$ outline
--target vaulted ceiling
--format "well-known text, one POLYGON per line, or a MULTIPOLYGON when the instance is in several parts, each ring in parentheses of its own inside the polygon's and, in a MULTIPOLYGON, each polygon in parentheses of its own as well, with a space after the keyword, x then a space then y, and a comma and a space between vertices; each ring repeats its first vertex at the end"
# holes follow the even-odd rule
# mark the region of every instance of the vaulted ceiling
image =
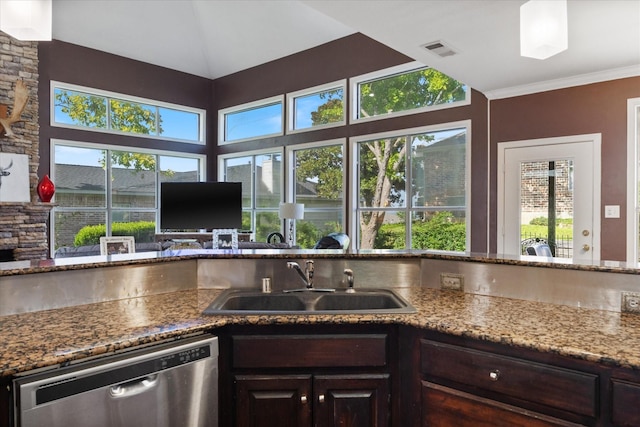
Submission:
POLYGON ((366 35, 425 64, 440 70, 491 96, 503 96, 614 78, 640 75, 640 0, 568 0, 569 50, 545 60, 522 58, 519 53, 519 9, 525 0, 412 0, 408 1, 316 0, 291 1, 147 0, 53 0, 53 38, 212 79, 253 67, 358 32, 366 35), (425 49, 423 44, 441 40, 455 51, 455 55, 443 58, 425 49))

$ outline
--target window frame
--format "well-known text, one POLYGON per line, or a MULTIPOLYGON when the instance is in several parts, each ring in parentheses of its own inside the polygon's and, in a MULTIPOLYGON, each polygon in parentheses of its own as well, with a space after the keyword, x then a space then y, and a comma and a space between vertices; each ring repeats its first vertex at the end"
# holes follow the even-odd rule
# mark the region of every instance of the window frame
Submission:
POLYGON ((369 117, 359 117, 360 101, 359 102, 360 84, 392 77, 396 75, 407 73, 430 67, 418 61, 411 62, 361 75, 349 78, 350 123, 353 124, 385 119, 417 114, 426 112, 459 107, 471 104, 471 88, 465 84, 466 88, 464 100, 441 104, 394 112, 386 114, 369 117))
POLYGON ((206 145, 206 110, 202 109, 145 98, 114 92, 51 80, 50 83, 50 126, 54 127, 80 130, 85 131, 129 136, 150 139, 177 142, 198 145, 206 145), (110 106, 109 108, 110 100, 116 100, 152 106, 156 108, 156 118, 158 108, 164 108, 198 115, 199 119, 198 130, 198 141, 187 139, 166 137, 158 134, 143 134, 127 132, 111 129, 109 116, 110 106), (56 122, 55 117, 55 92, 58 89, 79 92, 107 98, 107 128, 95 128, 71 124, 56 122))
MULTIPOLYGON (((267 154, 276 154, 280 155, 282 160, 279 173, 282 178, 280 184, 280 202, 282 202, 285 194, 285 180, 286 160, 284 147, 281 146, 272 148, 247 151, 242 151, 231 153, 218 155, 218 182, 225 182, 225 161, 229 159, 245 157, 255 157, 267 154)), ((271 208, 258 208, 256 202, 256 172, 255 174, 256 163, 252 163, 251 180, 251 209, 242 208, 243 213, 249 211, 251 214, 251 230, 256 235, 256 213, 261 212, 274 212, 278 213, 278 206, 271 208)), ((280 219, 280 228, 279 232, 283 234, 284 220, 280 219)))
POLYGON ((297 91, 286 94, 286 104, 287 108, 286 117, 286 124, 287 134, 293 134, 335 127, 347 125, 347 102, 348 98, 347 89, 347 79, 342 80, 336 81, 297 91), (337 122, 331 123, 299 129, 295 129, 295 116, 296 112, 295 105, 295 101, 299 98, 324 92, 329 91, 334 89, 342 89, 343 93, 343 109, 342 120, 337 122))
POLYGON ((638 265, 640 256, 639 249, 640 227, 639 219, 640 211, 640 202, 638 195, 640 188, 640 117, 640 98, 631 98, 627 100, 627 212, 626 229, 627 227, 626 261, 630 266, 634 266, 638 265))
MULTIPOLYGON (((52 138, 50 141, 50 175, 53 182, 56 182, 56 168, 55 149, 57 145, 108 151, 117 151, 132 152, 159 156, 183 157, 199 161, 200 170, 199 179, 203 182, 206 178, 207 156, 203 154, 187 153, 173 151, 134 147, 111 144, 105 144, 64 139, 52 138)), ((73 207, 54 206, 51 213, 50 240, 50 250, 52 258, 56 247, 55 236, 55 213, 60 212, 84 212, 99 211, 105 213, 106 236, 111 236, 111 224, 114 212, 132 210, 120 207, 114 208, 112 205, 112 189, 109 177, 111 172, 107 170, 107 178, 105 192, 105 206, 101 207, 96 206, 86 207, 73 206, 73 207)), ((159 212, 160 180, 156 178, 155 198, 155 208, 135 208, 136 211, 145 212, 155 212, 156 233, 160 233, 159 224, 159 212)), ((112 168, 110 160, 108 163, 108 169, 112 168)), ((157 177, 160 172, 157 168, 155 172, 157 177)))
MULTIPOLYGON (((466 128, 465 155, 465 204, 464 208, 465 216, 465 252, 469 252, 471 243, 471 211, 472 195, 470 190, 471 186, 471 147, 472 133, 471 119, 461 120, 462 121, 449 122, 372 134, 360 135, 349 139, 350 164, 351 170, 349 176, 349 190, 351 194, 349 202, 350 221, 349 228, 353 248, 360 250, 360 236, 359 217, 361 209, 359 202, 360 189, 359 184, 359 169, 358 144, 364 142, 374 140, 428 133, 462 128, 466 128)), ((367 208, 366 211, 392 211, 405 213, 405 244, 411 244, 412 231, 411 226, 411 213, 426 210, 412 207, 410 194, 407 193, 405 207, 373 208, 367 208)), ((412 179, 410 150, 406 150, 405 159, 405 190, 411 185, 412 179)), ((462 253, 457 251, 438 251, 440 252, 456 254, 462 253)), ((427 210, 444 210, 437 207, 432 207, 427 210)), ((433 251, 428 248, 424 251, 433 251)))
POLYGON ((285 127, 285 110, 284 95, 278 95, 276 96, 246 103, 218 110, 218 146, 234 144, 266 138, 272 137, 283 136, 285 127), (282 114, 280 124, 280 130, 277 132, 246 138, 234 140, 226 140, 226 117, 231 114, 249 110, 256 109, 280 103, 282 114))
MULTIPOLYGON (((337 138, 339 139, 326 140, 288 146, 286 148, 286 187, 285 202, 295 203, 295 189, 296 183, 295 174, 295 157, 296 151, 308 150, 309 149, 341 145, 343 152, 343 168, 342 185, 344 190, 341 210, 342 220, 342 229, 350 236, 347 219, 347 215, 349 202, 349 188, 347 187, 348 179, 347 167, 348 165, 348 150, 346 138, 337 138)), ((338 209, 330 209, 326 208, 320 209, 309 209, 305 204, 305 212, 317 212, 338 211, 338 209)), ((297 241, 296 231, 294 228, 294 241, 297 241)))

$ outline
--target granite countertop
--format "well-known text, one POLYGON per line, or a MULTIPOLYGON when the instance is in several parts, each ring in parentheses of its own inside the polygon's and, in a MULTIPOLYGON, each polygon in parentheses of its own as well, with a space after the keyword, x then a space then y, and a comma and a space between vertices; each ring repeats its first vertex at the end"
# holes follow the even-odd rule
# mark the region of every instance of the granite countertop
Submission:
POLYGON ((0 277, 48 272, 93 269, 107 267, 157 263, 191 259, 233 259, 237 258, 252 259, 287 259, 294 255, 300 258, 311 257, 315 259, 329 258, 356 259, 423 258, 524 266, 587 271, 614 272, 618 273, 640 275, 640 268, 639 264, 629 265, 623 262, 605 261, 594 263, 582 263, 568 259, 531 256, 512 256, 478 253, 455 253, 421 250, 360 250, 356 251, 288 249, 240 250, 180 249, 182 250, 168 250, 161 252, 142 252, 131 254, 80 257, 0 262, 0 277))
POLYGON ((527 301, 424 288, 396 288, 396 290, 419 310, 415 314, 373 315, 275 315, 253 316, 207 316, 200 314, 221 291, 205 289, 191 290, 0 317, 0 377, 44 367, 65 364, 74 360, 103 355, 135 346, 208 330, 229 324, 319 324, 395 323, 537 350, 627 368, 640 369, 640 316, 527 301))

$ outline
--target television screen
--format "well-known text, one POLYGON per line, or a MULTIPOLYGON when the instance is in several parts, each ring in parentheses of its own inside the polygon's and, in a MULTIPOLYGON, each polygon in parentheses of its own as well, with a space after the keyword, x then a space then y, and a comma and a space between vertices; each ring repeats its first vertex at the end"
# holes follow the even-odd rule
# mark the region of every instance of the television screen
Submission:
POLYGON ((162 182, 160 188, 160 231, 176 230, 227 229, 240 229, 242 222, 242 184, 229 182, 162 182))

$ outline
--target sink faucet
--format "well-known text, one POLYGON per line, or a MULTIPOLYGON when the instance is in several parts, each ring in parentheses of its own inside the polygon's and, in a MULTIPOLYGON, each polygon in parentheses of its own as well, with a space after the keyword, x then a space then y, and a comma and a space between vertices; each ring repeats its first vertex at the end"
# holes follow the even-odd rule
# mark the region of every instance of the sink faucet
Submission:
POLYGON ((304 273, 298 263, 294 262, 287 262, 287 268, 295 270, 299 275, 302 279, 305 284, 307 289, 313 289, 314 262, 313 260, 305 260, 305 269, 304 273))
POLYGON ((353 271, 350 269, 346 268, 345 270, 344 268, 343 274, 345 275, 348 287, 346 291, 348 293, 353 293, 355 292, 354 285, 354 278, 353 271))

